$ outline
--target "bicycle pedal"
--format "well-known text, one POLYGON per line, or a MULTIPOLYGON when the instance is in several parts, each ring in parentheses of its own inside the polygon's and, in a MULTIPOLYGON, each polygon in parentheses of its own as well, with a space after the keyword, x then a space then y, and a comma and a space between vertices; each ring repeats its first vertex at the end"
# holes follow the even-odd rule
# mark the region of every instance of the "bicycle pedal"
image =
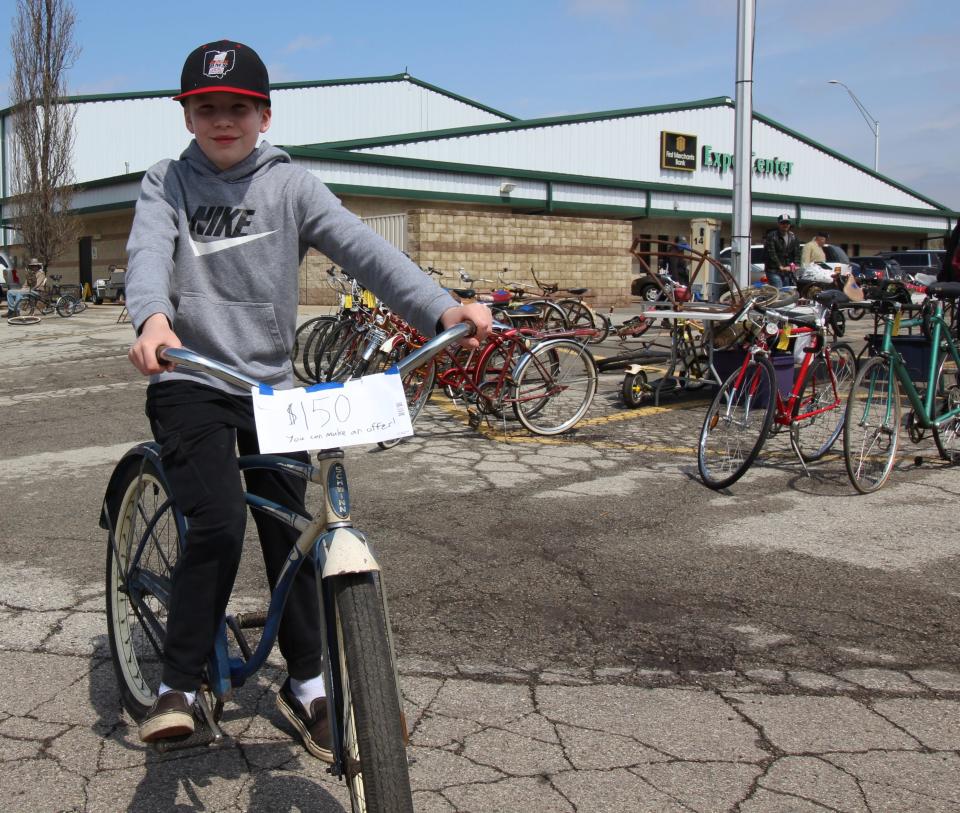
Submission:
POLYGON ((166 753, 194 748, 208 747, 214 745, 220 746, 227 742, 227 738, 222 731, 218 728, 216 732, 208 726, 199 721, 193 733, 173 738, 158 740, 149 744, 157 753, 166 753))

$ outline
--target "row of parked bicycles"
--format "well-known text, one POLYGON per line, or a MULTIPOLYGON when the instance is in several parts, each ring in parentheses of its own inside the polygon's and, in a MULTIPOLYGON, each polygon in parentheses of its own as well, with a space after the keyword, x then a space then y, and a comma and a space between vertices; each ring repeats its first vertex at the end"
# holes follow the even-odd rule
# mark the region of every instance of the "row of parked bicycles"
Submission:
MULTIPOLYGON (((449 348, 425 365, 408 373, 403 380, 411 418, 415 422, 434 389, 440 389, 455 402, 466 406, 471 426, 477 427, 485 420, 505 420, 509 414, 533 435, 555 435, 569 431, 587 414, 596 392, 598 376, 596 363, 588 345, 604 335, 604 328, 594 328, 594 312, 581 302, 585 289, 564 290, 570 303, 548 296, 521 297, 519 283, 512 293, 481 295, 473 288, 452 288, 451 293, 462 301, 486 299, 494 311, 495 330, 478 349, 449 348)), ((428 340, 354 280, 331 267, 327 277, 339 296, 336 313, 312 319, 299 326, 291 356, 296 377, 307 384, 346 380, 389 368, 422 346, 428 340)), ((463 274, 463 283, 474 282, 463 274)))
MULTIPOLYGON (((841 438, 846 469, 855 488, 864 494, 881 488, 892 473, 902 433, 918 441, 930 433, 943 460, 960 463, 960 376, 955 309, 960 283, 936 283, 918 303, 916 292, 893 280, 866 290, 866 298, 852 300, 840 290, 817 291, 811 299, 765 286, 741 290, 724 267, 705 254, 683 249, 694 279, 701 270, 720 291, 707 299, 685 296, 683 286, 664 285, 664 298, 619 326, 587 303, 587 289, 564 289, 533 276, 533 283, 510 281, 502 272, 496 280, 472 279, 460 270, 457 280, 467 286, 448 289, 461 301, 486 301, 493 311, 498 328, 479 349, 449 348, 427 365, 406 373, 404 386, 414 422, 436 388, 467 409, 470 426, 512 418, 536 436, 568 433, 586 416, 597 390, 599 371, 624 370, 620 396, 628 408, 658 403, 664 395, 711 387, 715 388, 696 445, 699 474, 708 487, 726 490, 751 468, 769 437, 784 431, 802 468, 824 457, 841 438), (873 316, 877 329, 862 349, 840 340, 843 313, 873 316), (603 356, 595 360, 590 346, 606 341, 603 356)), ((301 324, 291 358, 298 378, 308 384, 345 379, 387 369, 423 345, 426 339, 349 277, 331 267, 327 275, 339 298, 337 312, 301 324)))

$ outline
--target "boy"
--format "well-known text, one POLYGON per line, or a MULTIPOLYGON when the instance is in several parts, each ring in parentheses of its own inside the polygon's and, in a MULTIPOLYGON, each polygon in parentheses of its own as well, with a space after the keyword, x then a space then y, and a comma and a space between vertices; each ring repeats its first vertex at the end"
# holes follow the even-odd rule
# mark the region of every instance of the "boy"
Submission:
MULTIPOLYGON (((138 336, 128 356, 140 373, 151 376, 145 407, 176 502, 188 519, 185 549, 175 568, 164 650, 164 668, 157 701, 139 728, 144 742, 188 734, 195 729, 192 708, 204 665, 227 604, 239 562, 246 516, 235 446, 243 453, 258 452, 251 396, 217 379, 157 362, 157 347, 185 345, 277 388, 293 384, 288 353, 293 341, 298 301, 298 268, 308 248, 314 246, 383 298, 427 335, 466 320, 475 323, 479 340, 489 332, 490 312, 481 305, 459 306, 401 253, 362 224, 311 173, 292 165, 287 154, 258 139, 271 123, 269 74, 256 52, 240 43, 224 40, 194 49, 183 66, 180 95, 187 129, 196 137, 177 161, 165 160, 148 170, 144 178, 127 249, 126 305, 138 336)), ((317 599, 312 569, 303 567, 297 577, 282 620, 278 640, 289 674, 276 699, 281 711, 296 729, 311 755, 331 760, 322 675, 317 599)), ((271 589, 297 533, 257 511, 255 519, 271 589)), ((248 473, 248 485, 264 497, 302 508, 305 483, 271 473, 248 473)))

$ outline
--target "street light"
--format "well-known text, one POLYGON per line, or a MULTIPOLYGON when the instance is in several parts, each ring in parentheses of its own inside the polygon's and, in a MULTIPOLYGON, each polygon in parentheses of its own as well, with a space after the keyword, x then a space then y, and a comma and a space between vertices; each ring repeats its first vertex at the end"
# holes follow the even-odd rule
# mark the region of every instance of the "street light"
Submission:
POLYGON ((871 116, 864 106, 846 84, 838 80, 828 80, 828 83, 842 86, 848 93, 867 122, 875 138, 875 152, 874 171, 878 172, 879 142, 879 122, 871 116))

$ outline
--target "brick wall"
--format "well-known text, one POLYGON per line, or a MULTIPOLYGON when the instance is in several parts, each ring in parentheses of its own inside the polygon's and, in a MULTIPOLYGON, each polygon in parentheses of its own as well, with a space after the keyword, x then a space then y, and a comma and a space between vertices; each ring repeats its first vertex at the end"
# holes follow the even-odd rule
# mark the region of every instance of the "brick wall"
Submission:
POLYGON ((408 211, 408 250, 412 258, 422 266, 432 266, 445 272, 444 282, 457 285, 457 269, 461 267, 474 279, 496 279, 499 271, 506 279, 533 282, 531 267, 539 280, 558 284, 562 287, 590 287, 596 305, 620 305, 629 303, 631 223, 627 221, 518 214, 496 211, 464 211, 420 208, 408 211))

